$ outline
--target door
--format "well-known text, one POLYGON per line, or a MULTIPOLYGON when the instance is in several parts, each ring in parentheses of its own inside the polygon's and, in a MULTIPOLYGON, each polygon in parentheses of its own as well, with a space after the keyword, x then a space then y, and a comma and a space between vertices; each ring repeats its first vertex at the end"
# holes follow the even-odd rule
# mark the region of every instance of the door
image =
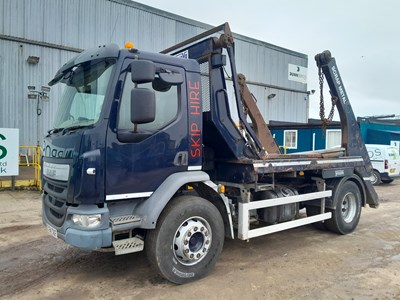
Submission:
MULTIPOLYGON (((114 128, 110 125, 107 138, 106 165, 106 200, 110 201, 122 199, 149 197, 166 178, 173 173, 186 171, 188 162, 187 107, 186 100, 186 89, 185 84, 174 86, 167 86, 161 83, 158 77, 151 83, 139 84, 136 88, 147 88, 155 91, 156 105, 155 121, 144 124, 132 124, 130 118, 131 104, 131 91, 135 86, 131 79, 131 74, 128 70, 130 60, 126 60, 119 79, 121 91, 119 98, 114 100, 118 102, 115 116, 111 116, 109 124, 115 124, 114 128)), ((156 64, 156 68, 181 73, 185 79, 184 69, 166 65, 156 64)))

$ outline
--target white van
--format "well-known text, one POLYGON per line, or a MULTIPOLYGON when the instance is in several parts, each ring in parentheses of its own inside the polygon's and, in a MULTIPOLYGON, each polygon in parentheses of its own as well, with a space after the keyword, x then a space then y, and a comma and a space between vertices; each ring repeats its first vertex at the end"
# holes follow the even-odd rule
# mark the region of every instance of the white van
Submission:
POLYGON ((397 148, 389 145, 365 144, 373 167, 373 180, 371 181, 373 185, 377 185, 381 183, 390 183, 396 178, 400 177, 400 159, 399 152, 397 148))

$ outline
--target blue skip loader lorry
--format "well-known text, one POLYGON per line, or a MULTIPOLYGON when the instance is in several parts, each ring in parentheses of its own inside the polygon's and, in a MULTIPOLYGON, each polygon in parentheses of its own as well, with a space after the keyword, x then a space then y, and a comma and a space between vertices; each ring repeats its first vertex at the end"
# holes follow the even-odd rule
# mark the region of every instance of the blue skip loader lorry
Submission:
POLYGON ((335 150, 285 155, 281 154, 247 86, 245 77, 236 71, 234 40, 226 23, 158 53, 151 53, 132 48, 121 49, 113 44, 82 52, 61 67, 49 84, 62 83, 65 87, 54 126, 44 139, 42 176, 43 186, 42 208, 44 224, 51 235, 81 249, 105 251, 113 251, 118 255, 145 250, 153 267, 167 280, 179 284, 191 282, 205 276, 212 270, 222 250, 225 238, 248 240, 255 237, 309 224, 341 234, 351 233, 358 225, 362 206, 378 207, 379 201, 371 182, 372 167, 334 58, 327 50, 315 56, 321 75, 326 79, 340 115, 342 127, 342 147, 335 150), (233 85, 236 106, 229 107, 227 84, 233 85), (230 68, 231 78, 225 79, 225 67, 230 68), (237 111, 239 121, 233 121, 232 110, 237 111))

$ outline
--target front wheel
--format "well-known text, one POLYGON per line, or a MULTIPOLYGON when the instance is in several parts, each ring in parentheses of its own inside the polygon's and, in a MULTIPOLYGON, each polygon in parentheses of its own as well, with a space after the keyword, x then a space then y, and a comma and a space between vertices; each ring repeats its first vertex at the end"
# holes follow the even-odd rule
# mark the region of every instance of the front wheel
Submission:
POLYGON ((328 211, 332 211, 332 218, 325 221, 325 224, 328 229, 334 232, 341 234, 346 234, 350 233, 355 230, 358 224, 360 218, 361 212, 362 202, 362 198, 360 190, 356 183, 352 181, 347 181, 335 189, 334 194, 334 198, 336 205, 336 209, 328 211))
POLYGON ((173 199, 165 209, 158 220, 156 229, 148 232, 145 242, 145 249, 149 260, 153 266, 163 277, 172 282, 178 284, 182 284, 194 281, 208 274, 213 268, 223 248, 224 236, 224 224, 221 215, 216 207, 208 201, 199 197, 189 196, 184 196, 173 199))

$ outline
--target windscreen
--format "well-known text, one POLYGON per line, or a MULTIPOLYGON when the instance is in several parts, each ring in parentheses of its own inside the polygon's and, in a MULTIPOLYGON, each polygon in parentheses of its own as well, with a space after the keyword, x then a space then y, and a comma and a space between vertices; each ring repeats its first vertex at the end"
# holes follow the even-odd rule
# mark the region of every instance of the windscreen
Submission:
POLYGON ((107 59, 105 60, 90 61, 75 66, 65 74, 61 82, 66 85, 54 123, 54 128, 64 129, 66 128, 92 125, 98 121, 102 109, 107 88, 113 68, 115 64, 115 60, 107 59))

